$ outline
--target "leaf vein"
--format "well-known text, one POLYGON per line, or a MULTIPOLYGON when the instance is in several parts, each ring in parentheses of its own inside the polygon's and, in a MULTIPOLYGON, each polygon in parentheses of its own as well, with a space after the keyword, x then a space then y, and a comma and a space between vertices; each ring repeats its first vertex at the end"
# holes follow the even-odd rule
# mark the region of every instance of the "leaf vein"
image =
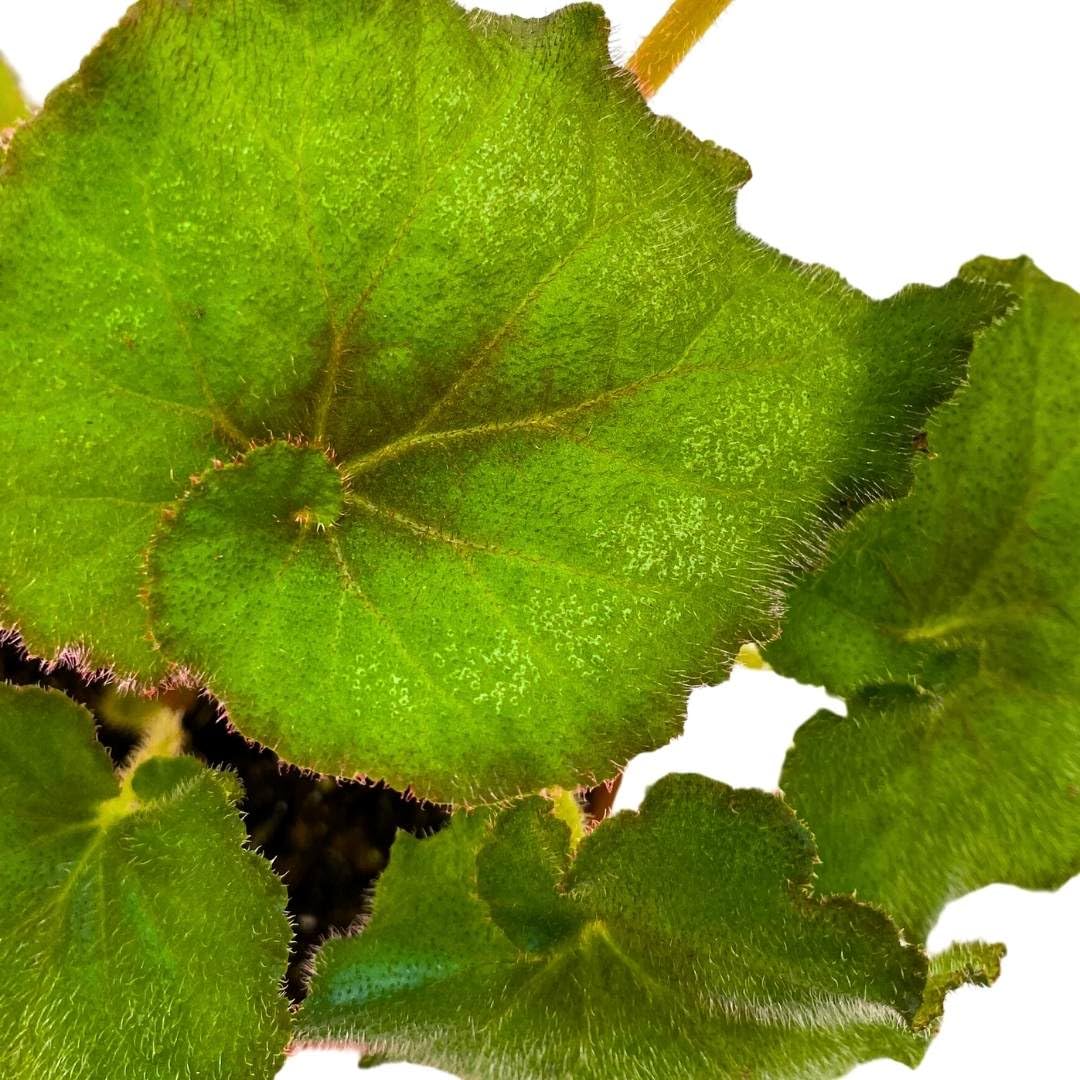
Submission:
POLYGON ((473 550, 508 560, 521 561, 574 578, 593 579, 619 591, 642 595, 655 599, 665 595, 685 601, 686 595, 673 587, 656 584, 649 585, 615 577, 597 570, 502 546, 488 542, 477 541, 457 536, 384 505, 373 502, 355 493, 350 493, 345 497, 349 503, 375 516, 392 522, 401 528, 425 539, 461 549, 473 550))

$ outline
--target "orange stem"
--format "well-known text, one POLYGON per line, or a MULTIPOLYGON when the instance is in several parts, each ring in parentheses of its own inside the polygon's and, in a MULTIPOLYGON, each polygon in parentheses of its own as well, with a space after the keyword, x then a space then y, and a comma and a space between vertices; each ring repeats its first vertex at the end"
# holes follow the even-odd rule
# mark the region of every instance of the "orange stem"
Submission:
POLYGON ((729 4, 732 0, 674 0, 666 13, 646 37, 626 65, 635 77, 643 95, 647 98, 652 96, 668 78, 682 60, 729 4))

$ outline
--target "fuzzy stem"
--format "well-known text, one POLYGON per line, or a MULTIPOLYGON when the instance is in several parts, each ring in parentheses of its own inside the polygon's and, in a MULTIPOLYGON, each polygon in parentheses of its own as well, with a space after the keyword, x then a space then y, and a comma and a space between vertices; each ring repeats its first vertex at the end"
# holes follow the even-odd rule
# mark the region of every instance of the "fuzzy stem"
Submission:
POLYGON ((125 762, 120 773, 122 785, 126 790, 130 785, 130 780, 139 765, 153 757, 176 757, 184 751, 184 734, 182 719, 193 695, 187 690, 166 692, 152 701, 146 702, 140 718, 139 730, 140 740, 125 762))
POLYGON ((119 771, 120 788, 117 795, 98 804, 97 823, 103 831, 137 810, 140 804, 133 787, 133 777, 139 766, 150 758, 163 756, 174 757, 180 755, 184 748, 184 733, 181 721, 185 710, 180 702, 166 695, 149 702, 141 703, 140 716, 140 740, 119 771))
POLYGON ((651 97, 667 79, 687 54, 729 4, 732 0, 674 0, 665 14, 645 38, 626 65, 635 78, 644 97, 651 97))
POLYGON ((545 790, 546 795, 553 802, 553 815, 567 825, 570 832, 570 849, 572 853, 586 834, 586 821, 581 805, 572 791, 559 787, 552 787, 545 790))

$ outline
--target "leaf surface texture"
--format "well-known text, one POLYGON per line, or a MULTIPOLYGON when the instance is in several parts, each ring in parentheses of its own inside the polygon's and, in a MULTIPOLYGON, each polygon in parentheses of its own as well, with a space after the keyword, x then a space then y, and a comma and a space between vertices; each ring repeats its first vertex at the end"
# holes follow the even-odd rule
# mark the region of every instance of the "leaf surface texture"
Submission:
POLYGON ((947 900, 999 880, 1027 887, 1056 887, 1080 869, 1080 427, 1080 295, 1045 276, 1026 259, 1003 263, 985 259, 967 266, 965 276, 1008 282, 1020 299, 1019 311, 981 337, 972 356, 969 386, 933 418, 928 431, 929 458, 919 464, 912 494, 896 503, 873 506, 839 535, 824 570, 797 588, 783 635, 767 652, 779 670, 848 697, 847 719, 823 711, 800 729, 780 782, 787 796, 815 833, 823 860, 821 885, 881 903, 913 933, 923 937, 947 900))
POLYGON ((651 114, 627 76, 611 67, 601 10, 579 5, 534 22, 463 11, 447 0, 190 0, 143 0, 15 139, 0 184, 2 357, 9 389, 0 427, 0 587, 6 615, 37 653, 78 646, 89 662, 154 680, 172 663, 200 674, 243 732, 299 764, 337 774, 364 773, 441 800, 480 800, 600 777, 673 733, 688 685, 719 680, 742 641, 770 636, 793 565, 854 505, 905 486, 912 434, 957 381, 972 334, 1003 302, 991 288, 962 281, 873 303, 830 272, 786 260, 734 226, 734 195, 749 174, 742 160, 651 114))
POLYGON ((404 1058, 471 1078, 645 1078, 832 1077, 869 1058, 888 1056, 913 1064, 921 1057, 948 983, 992 979, 999 952, 969 945, 960 961, 946 955, 932 985, 925 954, 904 942, 884 913, 846 898, 819 898, 812 889, 813 841, 788 808, 775 797, 686 775, 666 777, 651 789, 639 813, 622 813, 596 827, 575 849, 569 829, 544 798, 532 797, 503 812, 460 813, 448 828, 427 841, 400 835, 376 891, 370 923, 356 936, 328 942, 317 956, 311 992, 298 1018, 300 1043, 351 1042, 376 1060, 404 1058))
POLYGON ((234 779, 206 768, 192 758, 149 758, 120 784, 102 747, 96 742, 91 715, 59 693, 2 684, 0 688, 0 801, 0 942, 5 960, 5 985, 0 1007, 0 1076, 41 1080, 136 1077, 152 1080, 270 1080, 280 1065, 289 1030, 288 1010, 280 989, 290 938, 283 887, 263 858, 244 848, 244 831, 235 808, 234 779))

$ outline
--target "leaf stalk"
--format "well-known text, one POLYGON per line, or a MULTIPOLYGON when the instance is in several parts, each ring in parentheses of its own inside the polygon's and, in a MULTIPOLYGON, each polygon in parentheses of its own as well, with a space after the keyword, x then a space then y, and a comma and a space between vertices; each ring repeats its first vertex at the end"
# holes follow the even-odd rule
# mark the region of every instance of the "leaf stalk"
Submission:
POLYGON ((191 691, 184 689, 166 691, 160 697, 140 704, 138 722, 139 742, 124 763, 120 776, 123 793, 129 793, 132 776, 141 764, 153 757, 177 757, 184 751, 185 735, 182 724, 183 715, 195 696, 191 691))
POLYGON ((633 74, 644 97, 649 98, 658 90, 718 17, 730 4, 732 0, 674 0, 665 14, 649 33, 626 64, 627 69, 633 74))

